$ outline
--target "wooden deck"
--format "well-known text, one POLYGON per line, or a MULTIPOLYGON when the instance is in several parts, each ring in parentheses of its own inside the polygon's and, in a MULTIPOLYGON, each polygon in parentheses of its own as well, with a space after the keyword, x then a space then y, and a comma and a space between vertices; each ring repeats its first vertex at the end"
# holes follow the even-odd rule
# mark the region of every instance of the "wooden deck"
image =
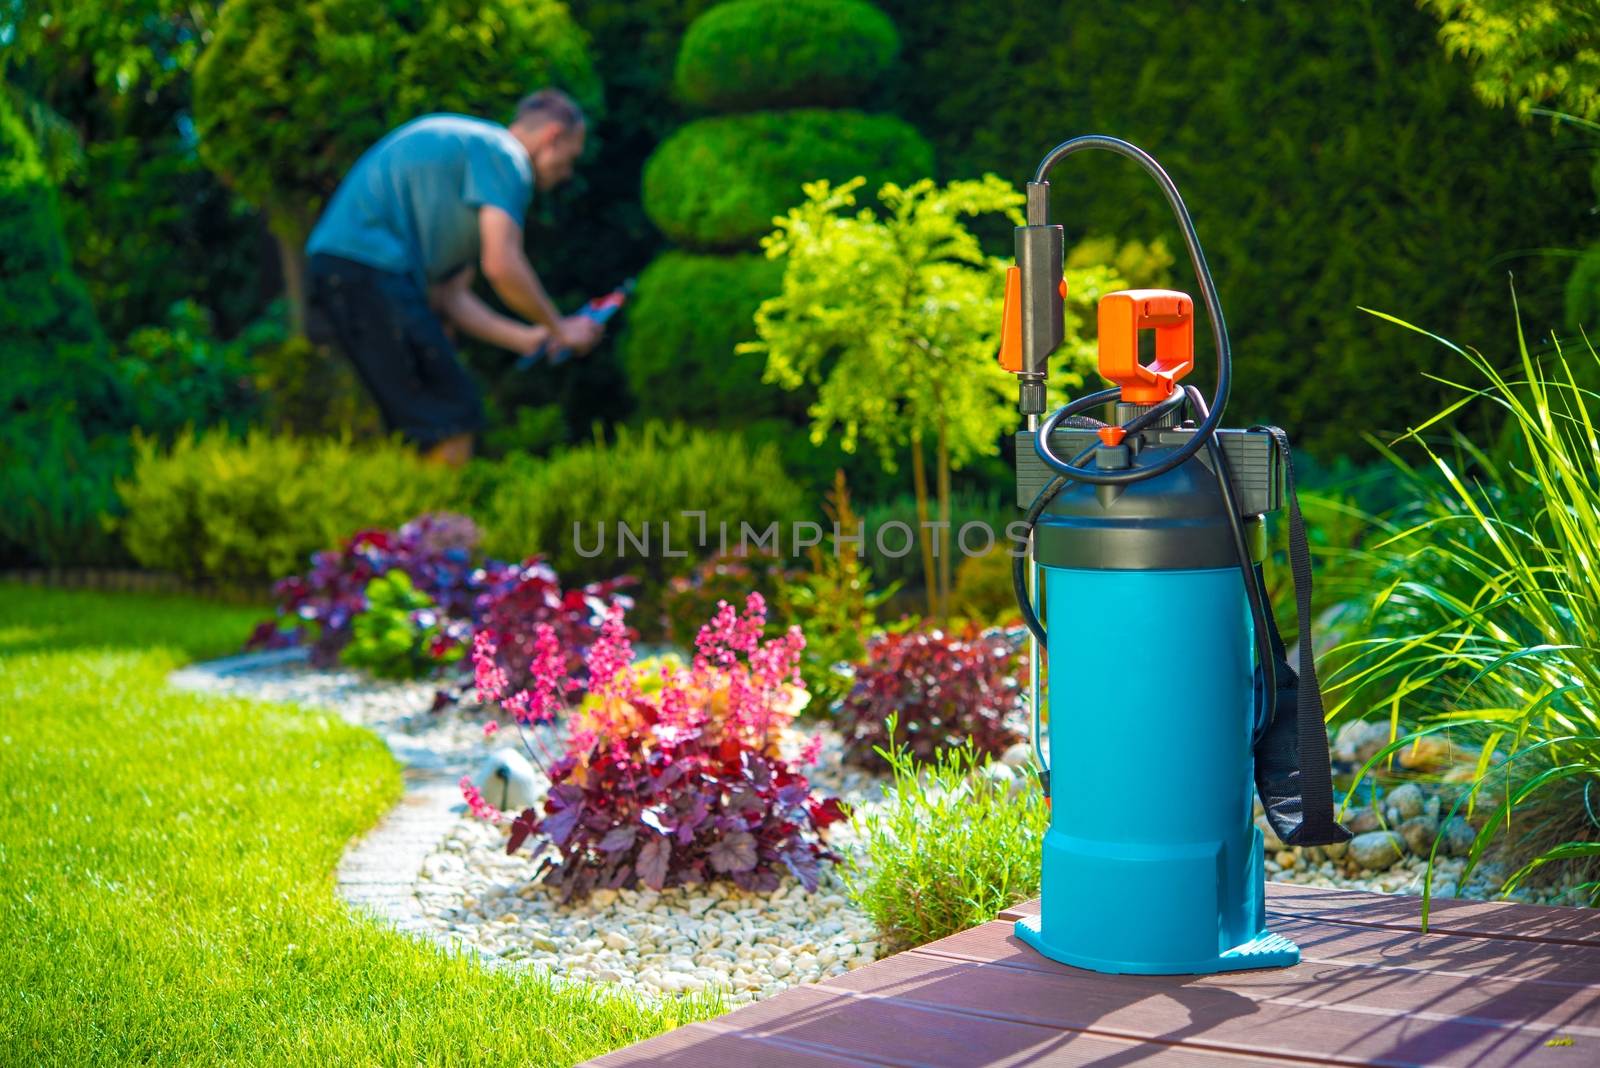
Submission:
POLYGON ((1108 976, 1048 962, 1012 936, 1010 920, 1038 909, 1027 902, 992 922, 819 983, 797 987, 709 1022, 696 1023, 587 1063, 597 1068, 652 1065, 664 1068, 836 1068, 841 1065, 1004 1066, 1304 1064, 1600 1066, 1600 911, 1491 903, 1437 902, 1424 936, 1418 898, 1268 884, 1272 928, 1298 941, 1304 960, 1295 968, 1203 977, 1108 976))

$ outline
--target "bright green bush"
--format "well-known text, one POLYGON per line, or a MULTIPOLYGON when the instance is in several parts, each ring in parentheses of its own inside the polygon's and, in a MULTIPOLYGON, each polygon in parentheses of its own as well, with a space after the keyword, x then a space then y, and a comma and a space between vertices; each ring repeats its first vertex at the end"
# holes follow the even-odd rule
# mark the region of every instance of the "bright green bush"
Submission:
MULTIPOLYGON (((969 745, 942 748, 931 763, 915 762, 903 747, 885 753, 894 777, 884 805, 858 817, 866 848, 848 853, 843 873, 853 899, 873 920, 889 953, 911 948, 995 919, 999 911, 1038 893, 1042 839, 1049 822, 1049 810, 1032 771, 987 763, 969 745)), ((893 716, 887 731, 894 737, 893 716)))
POLYGON ((732 417, 741 421, 799 408, 781 388, 763 383, 760 362, 735 355, 735 345, 755 338, 753 319, 759 304, 781 289, 782 266, 754 253, 720 257, 675 250, 658 257, 640 276, 617 351, 630 389, 640 409, 654 417, 703 421, 732 417))
POLYGON ((355 616, 351 624, 352 638, 341 654, 341 659, 351 666, 365 669, 378 678, 419 678, 462 658, 466 646, 446 635, 434 602, 427 594, 416 589, 406 571, 394 570, 373 579, 365 588, 366 609, 355 616))
POLYGON ((424 463, 409 448, 389 441, 358 448, 338 439, 308 440, 253 431, 240 441, 215 432, 181 434, 167 450, 151 439, 138 439, 132 476, 117 485, 127 515, 119 523, 124 543, 135 560, 146 567, 232 586, 248 586, 302 571, 311 552, 335 546, 354 531, 367 527, 394 528, 422 512, 455 509, 461 491, 458 471, 424 463))
POLYGON ((894 116, 865 114, 854 110, 799 109, 779 112, 759 112, 702 119, 685 126, 668 138, 646 164, 643 178, 643 203, 652 221, 675 242, 693 247, 727 249, 750 245, 771 230, 774 218, 803 200, 802 183, 823 178, 838 182, 864 175, 874 190, 884 181, 906 182, 932 172, 933 159, 927 143, 912 127, 894 116))
POLYGON ((685 570, 718 546, 720 522, 727 522, 730 547, 736 546, 742 522, 761 532, 769 523, 783 523, 802 513, 803 495, 779 464, 773 449, 750 449, 738 434, 650 423, 637 430, 619 429, 611 442, 601 438, 543 461, 510 458, 503 464, 480 517, 486 555, 516 560, 535 552, 543 553, 564 580, 577 583, 630 572, 652 584, 685 570), (620 520, 639 537, 649 523, 650 556, 643 559, 631 543, 619 548, 616 526, 620 520), (686 552, 684 557, 665 557, 662 552, 661 523, 671 523, 673 553, 686 552), (706 512, 706 545, 699 545, 700 523, 684 511, 706 512), (604 548, 597 552, 600 525, 604 525, 604 548), (587 553, 578 553, 574 526, 587 553))
POLYGON ((689 27, 678 54, 674 83, 682 100, 710 110, 726 111, 803 106, 837 106, 856 102, 893 60, 900 41, 892 22, 877 8, 860 0, 736 0, 716 6, 689 27))

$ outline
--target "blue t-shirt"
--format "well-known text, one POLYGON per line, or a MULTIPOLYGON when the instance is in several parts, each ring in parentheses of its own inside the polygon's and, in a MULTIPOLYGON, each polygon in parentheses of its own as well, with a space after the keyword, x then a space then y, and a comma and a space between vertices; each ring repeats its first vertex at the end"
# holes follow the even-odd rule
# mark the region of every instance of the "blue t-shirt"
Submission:
POLYGON ((411 275, 424 283, 436 283, 475 263, 480 255, 478 208, 487 205, 501 209, 522 225, 534 191, 534 175, 526 150, 504 126, 467 116, 435 113, 396 128, 363 154, 339 186, 308 240, 307 254, 326 253, 384 270, 411 275))

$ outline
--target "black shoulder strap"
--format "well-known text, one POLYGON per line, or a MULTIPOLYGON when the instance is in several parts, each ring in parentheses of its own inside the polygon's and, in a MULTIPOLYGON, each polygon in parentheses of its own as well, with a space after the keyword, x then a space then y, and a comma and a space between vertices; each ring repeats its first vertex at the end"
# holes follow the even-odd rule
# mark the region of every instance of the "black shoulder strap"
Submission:
POLYGON ((1276 666, 1276 712, 1257 743, 1255 753, 1257 786, 1270 824, 1284 843, 1297 846, 1324 845, 1348 841, 1352 834, 1334 818, 1330 762, 1323 702, 1316 670, 1312 637, 1312 571, 1306 529, 1295 486, 1292 456, 1286 432, 1275 426, 1251 428, 1271 435, 1283 465, 1289 520, 1289 560, 1294 582, 1299 637, 1298 671, 1287 665, 1284 644, 1270 609, 1266 614, 1276 666), (1291 706, 1296 710, 1293 717, 1281 714, 1291 706))

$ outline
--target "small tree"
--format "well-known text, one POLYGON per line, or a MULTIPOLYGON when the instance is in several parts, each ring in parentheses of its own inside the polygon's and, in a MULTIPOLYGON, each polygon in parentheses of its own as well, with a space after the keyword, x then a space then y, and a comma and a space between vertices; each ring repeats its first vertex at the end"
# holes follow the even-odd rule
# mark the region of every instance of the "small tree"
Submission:
POLYGON ((585 37, 559 0, 425 0, 421 3, 387 3, 378 0, 229 0, 215 19, 215 31, 195 70, 195 118, 203 160, 243 197, 262 210, 279 247, 294 330, 301 333, 304 323, 304 244, 324 202, 359 155, 392 127, 429 111, 458 110, 486 117, 506 117, 519 95, 548 84, 564 88, 589 110, 598 108, 601 89, 590 64, 585 37))
MULTIPOLYGON (((819 397, 810 410, 814 443, 838 430, 844 450, 853 452, 863 438, 877 450, 885 470, 897 470, 898 457, 909 449, 929 614, 941 617, 948 609, 951 569, 949 551, 936 554, 929 530, 929 490, 924 443, 931 438, 939 529, 949 531, 951 471, 982 455, 995 454, 1000 437, 1015 426, 1015 380, 996 363, 1005 261, 985 254, 964 220, 997 214, 1020 226, 1023 196, 994 175, 937 186, 926 178, 907 187, 885 184, 878 195, 884 210, 854 209, 862 178, 835 187, 820 181, 804 186, 806 201, 777 220, 777 229, 762 242, 769 256, 786 260, 782 293, 764 302, 755 317, 759 338, 738 350, 767 356, 766 378, 790 390, 813 383, 819 397)), ((1076 338, 1082 312, 1119 283, 1110 268, 1096 267, 1069 272, 1068 337, 1076 338)), ((1065 344, 1067 369, 1052 378, 1057 386, 1081 384, 1081 371, 1093 364, 1093 344, 1079 339, 1065 344)))
POLYGON ((1441 21, 1440 39, 1448 54, 1466 56, 1473 68, 1473 88, 1480 98, 1494 106, 1513 105, 1524 119, 1533 107, 1547 105, 1587 120, 1600 120, 1600 9, 1590 0, 1545 0, 1536 4, 1523 0, 1420 0, 1420 5, 1441 21))

